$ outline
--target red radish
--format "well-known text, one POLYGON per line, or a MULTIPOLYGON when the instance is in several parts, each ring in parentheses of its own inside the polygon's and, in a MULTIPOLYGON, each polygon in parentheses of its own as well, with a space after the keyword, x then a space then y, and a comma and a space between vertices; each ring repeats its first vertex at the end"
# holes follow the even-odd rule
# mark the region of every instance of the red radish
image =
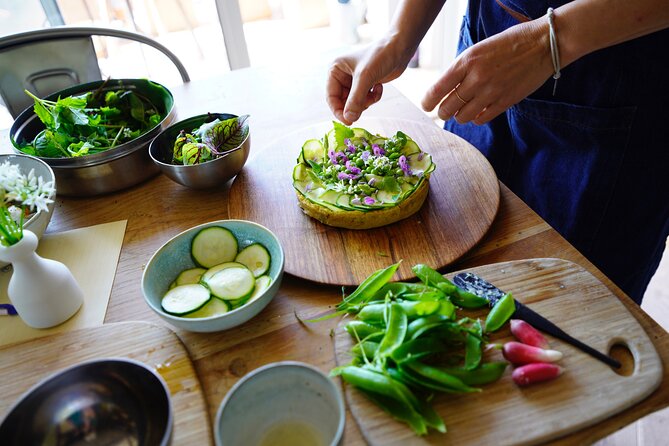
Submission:
POLYGON ((559 361, 562 357, 562 353, 556 350, 543 349, 518 342, 511 341, 504 344, 503 351, 504 357, 510 362, 515 365, 519 365, 533 363, 550 363, 559 361))
POLYGON ((544 349, 548 349, 549 345, 545 337, 536 329, 530 324, 525 321, 517 319, 510 319, 510 326, 511 332, 517 340, 525 344, 544 349))
POLYGON ((551 380, 556 378, 562 374, 564 370, 563 368, 555 364, 543 363, 530 363, 517 368, 512 373, 512 380, 519 386, 527 386, 532 384, 551 380))

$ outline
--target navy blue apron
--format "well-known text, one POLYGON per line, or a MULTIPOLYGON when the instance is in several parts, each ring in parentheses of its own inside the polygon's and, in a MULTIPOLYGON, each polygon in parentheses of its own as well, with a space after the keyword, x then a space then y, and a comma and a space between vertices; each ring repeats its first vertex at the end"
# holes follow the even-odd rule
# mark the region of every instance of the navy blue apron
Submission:
MULTIPOLYGON (((665 30, 593 53, 564 68, 554 97, 552 77, 535 92, 487 125, 459 124, 453 119, 445 123, 444 128, 468 140, 488 158, 501 181, 515 193, 633 299, 639 304, 646 288, 660 261, 669 230, 669 31, 665 30)), ((535 19, 545 15, 549 6, 557 8, 561 2, 528 0, 471 0, 461 30, 459 53, 471 45, 519 23, 526 18, 535 19)))

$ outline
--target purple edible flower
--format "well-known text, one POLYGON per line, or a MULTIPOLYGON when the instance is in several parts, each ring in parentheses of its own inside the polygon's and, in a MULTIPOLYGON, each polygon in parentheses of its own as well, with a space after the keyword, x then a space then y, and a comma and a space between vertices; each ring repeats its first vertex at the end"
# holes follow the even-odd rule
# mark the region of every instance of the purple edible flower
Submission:
POLYGON ((361 159, 366 162, 369 158, 371 154, 369 151, 365 150, 366 151, 363 151, 361 155, 361 159))
POLYGON ((369 187, 370 186, 373 186, 376 182, 377 181, 376 178, 370 178, 368 182, 369 187))
POLYGON ((346 167, 352 174, 356 174, 356 175, 361 173, 361 170, 354 164, 350 161, 347 161, 346 163, 346 167))
POLYGON ((353 144, 352 143, 349 138, 346 138, 344 141, 350 153, 355 153, 356 149, 355 145, 353 144))
POLYGON ((364 198, 364 204, 369 205, 371 205, 375 203, 377 201, 373 198, 368 196, 364 198))
POLYGON ((417 159, 419 160, 417 161, 422 161, 423 157, 424 159, 425 152, 420 152, 417 159))
POLYGON ((341 180, 345 180, 350 179, 350 175, 344 172, 339 172, 337 176, 338 179, 341 180))
POLYGON ((336 154, 335 154, 338 159, 340 158, 344 161, 342 162, 346 162, 348 161, 348 157, 342 152, 336 152, 336 154))
POLYGON ((375 156, 380 156, 385 155, 385 150, 376 144, 373 144, 372 146, 373 152, 375 156))
POLYGON ((399 157, 398 162, 399 166, 403 172, 407 175, 411 175, 411 170, 407 162, 407 157, 403 155, 399 157))
POLYGON ((332 164, 337 164, 337 160, 336 155, 334 151, 335 150, 331 150, 329 151, 328 152, 328 156, 332 164))
POLYGON ((356 197, 350 200, 350 202, 351 204, 356 205, 360 205, 361 203, 361 202, 360 198, 356 197))

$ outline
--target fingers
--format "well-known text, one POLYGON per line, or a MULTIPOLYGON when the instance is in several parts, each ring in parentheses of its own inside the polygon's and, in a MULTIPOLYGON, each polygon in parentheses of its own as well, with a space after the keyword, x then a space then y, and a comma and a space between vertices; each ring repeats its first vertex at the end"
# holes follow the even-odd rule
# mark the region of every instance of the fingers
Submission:
POLYGON ((348 124, 353 122, 360 118, 361 113, 374 103, 380 99, 382 91, 382 84, 375 83, 367 76, 365 72, 362 72, 353 79, 353 83, 344 108, 344 122, 348 124))
POLYGON ((446 97, 453 91, 455 87, 459 85, 465 76, 456 60, 446 71, 436 83, 429 88, 424 97, 421 104, 423 108, 426 112, 430 112, 446 97))
POLYGON ((339 61, 335 61, 330 70, 326 86, 326 100, 330 109, 339 121, 343 121, 344 117, 344 107, 349 94, 352 81, 352 70, 348 71, 346 64, 343 64, 339 61))

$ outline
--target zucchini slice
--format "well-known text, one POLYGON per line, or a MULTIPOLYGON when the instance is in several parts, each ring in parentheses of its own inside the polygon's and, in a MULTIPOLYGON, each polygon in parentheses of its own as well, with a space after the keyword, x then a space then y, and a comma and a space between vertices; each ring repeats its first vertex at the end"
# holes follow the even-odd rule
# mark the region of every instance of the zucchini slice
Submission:
POLYGON ((205 305, 211 299, 210 291, 204 286, 200 284, 188 284, 174 287, 167 292, 161 301, 161 307, 169 314, 181 316, 196 311, 205 305))
POLYGON ((216 265, 234 260, 237 254, 238 246, 237 240, 231 231, 223 227, 213 226, 201 230, 193 239, 191 247, 191 254, 195 262, 206 269, 216 265))
POLYGON ((213 275, 222 270, 228 268, 235 267, 242 268, 246 266, 238 262, 232 262, 225 262, 214 266, 206 270, 206 272, 202 274, 200 281, 202 283, 206 283, 213 275))
POLYGON ((176 286, 181 285, 192 284, 196 284, 200 282, 201 276, 207 271, 203 268, 192 268, 183 271, 179 274, 174 282, 176 286))
POLYGON ((203 318, 216 316, 227 313, 229 310, 227 303, 220 299, 214 298, 209 300, 202 308, 194 312, 184 315, 184 317, 189 318, 203 318))
POLYGON ((251 271, 245 267, 242 268, 235 267, 224 269, 216 273, 206 281, 206 284, 213 295, 224 300, 233 300, 245 298, 253 292, 255 285, 255 279, 251 271))
POLYGON ((302 157, 305 161, 305 165, 309 161, 317 163, 321 163, 325 156, 325 149, 322 143, 317 139, 310 139, 305 142, 302 148, 302 157))
POLYGON ((264 292, 264 291, 268 289, 272 281, 271 277, 268 275, 262 275, 256 279, 256 286, 252 294, 249 298, 246 303, 250 303, 260 297, 264 292))
POLYGON ((271 259, 268 251, 261 243, 254 243, 241 250, 235 259, 235 261, 244 265, 251 271, 256 278, 266 273, 269 268, 271 259))

